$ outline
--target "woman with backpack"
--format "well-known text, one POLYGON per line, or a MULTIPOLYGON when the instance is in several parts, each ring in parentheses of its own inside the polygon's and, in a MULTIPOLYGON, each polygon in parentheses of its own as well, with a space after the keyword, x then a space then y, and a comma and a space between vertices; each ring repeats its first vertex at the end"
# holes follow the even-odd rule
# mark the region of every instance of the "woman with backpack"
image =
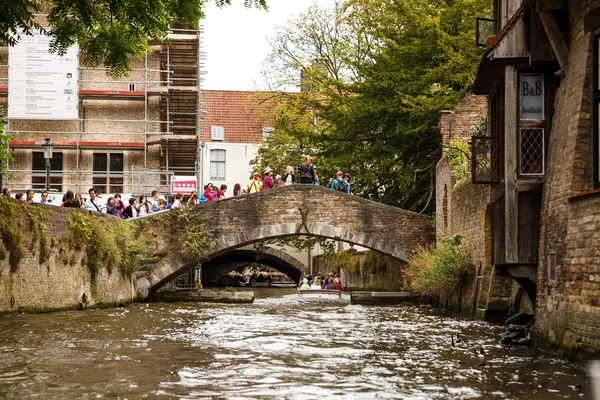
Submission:
POLYGON ((344 193, 349 194, 349 187, 348 182, 344 179, 342 178, 343 174, 340 170, 336 174, 336 179, 334 179, 331 185, 331 189, 344 193))
POLYGON ((299 170, 300 180, 300 184, 315 184, 316 180, 313 164, 312 166, 311 161, 311 157, 307 155, 305 158, 305 162, 301 165, 299 170))

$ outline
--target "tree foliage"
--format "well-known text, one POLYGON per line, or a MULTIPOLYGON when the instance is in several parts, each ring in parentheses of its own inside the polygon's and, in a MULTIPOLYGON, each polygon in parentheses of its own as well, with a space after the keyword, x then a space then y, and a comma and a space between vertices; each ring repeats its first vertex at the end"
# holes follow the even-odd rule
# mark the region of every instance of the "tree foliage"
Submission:
POLYGON ((5 128, 4 111, 0 105, 0 176, 6 173, 7 162, 14 160, 12 156, 8 150, 9 146, 9 142, 14 139, 13 137, 6 132, 5 128))
MULTIPOLYGON (((61 55, 72 45, 77 43, 87 65, 94 67, 104 64, 113 76, 123 75, 129 71, 131 58, 139 59, 150 50, 149 41, 166 41, 168 26, 177 23, 185 27, 195 27, 203 15, 203 7, 210 0, 86 0, 80 1, 58 0, 13 0, 0 2, 0 40, 12 45, 22 39, 18 33, 22 29, 27 35, 39 30, 52 36, 51 50, 61 55), (34 16, 38 13, 47 13, 48 26, 43 28, 39 19, 34 16)), ((244 6, 267 9, 266 0, 244 0, 244 6)), ((230 5, 232 0, 214 0, 218 6, 230 5)))
MULTIPOLYGON (((312 7, 307 14, 277 30, 272 53, 267 62, 266 75, 277 89, 283 84, 297 83, 303 90, 296 102, 285 104, 276 116, 275 135, 287 136, 286 141, 297 141, 312 152, 323 176, 331 179, 338 168, 353 175, 353 193, 367 198, 419 212, 433 212, 434 169, 440 154, 440 140, 437 130, 441 109, 451 109, 466 94, 472 84, 481 53, 474 43, 475 17, 490 15, 490 0, 348 0, 345 4, 330 11, 312 7), (303 130, 301 142, 296 131, 278 123, 293 109, 295 113, 316 116, 312 131, 303 130)), ((264 164, 272 162, 267 148, 278 139, 273 138, 259 150, 259 161, 264 164)))

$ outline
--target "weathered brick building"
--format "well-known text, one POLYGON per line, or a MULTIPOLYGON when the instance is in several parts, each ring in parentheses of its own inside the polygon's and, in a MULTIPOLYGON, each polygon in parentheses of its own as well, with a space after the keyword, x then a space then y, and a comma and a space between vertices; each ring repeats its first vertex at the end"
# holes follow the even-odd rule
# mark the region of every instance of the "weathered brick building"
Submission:
POLYGON ((479 68, 474 88, 476 94, 488 96, 488 126, 486 134, 472 136, 472 183, 451 190, 444 201, 444 187, 449 179, 442 173, 438 179, 438 225, 469 237, 466 241, 485 246, 485 262, 494 269, 492 283, 498 275, 510 276, 526 291, 535 305, 535 335, 540 343, 593 354, 600 350, 600 189, 599 169, 600 67, 598 54, 600 50, 600 0, 561 1, 557 0, 496 0, 493 29, 491 37, 481 36, 486 49, 479 68), (460 226, 450 225, 460 217, 451 214, 468 206, 456 204, 459 190, 464 191, 474 213, 484 219, 482 232, 472 231, 469 221, 460 226), (489 228, 489 235, 481 233, 489 228))
POLYGON ((104 68, 86 68, 82 60, 78 60, 77 77, 68 90, 75 95, 76 118, 67 119, 11 117, 10 98, 11 74, 8 61, 13 50, 0 45, 0 103, 7 117, 7 130, 14 138, 9 147, 15 161, 9 163, 9 173, 4 178, 4 186, 10 186, 14 192, 32 188, 40 190, 46 187, 46 165, 41 146, 47 136, 54 145, 54 155, 51 163, 50 188, 58 193, 71 189, 81 193, 93 185, 102 193, 148 193, 156 188, 163 193, 171 193, 170 181, 173 176, 194 176, 198 185, 210 182, 232 186, 236 182, 246 183, 249 172, 249 161, 253 158, 266 126, 255 112, 256 95, 252 92, 201 90, 202 62, 200 30, 171 29, 168 44, 152 44, 150 53, 142 60, 133 60, 130 75, 115 79, 107 76, 104 68))

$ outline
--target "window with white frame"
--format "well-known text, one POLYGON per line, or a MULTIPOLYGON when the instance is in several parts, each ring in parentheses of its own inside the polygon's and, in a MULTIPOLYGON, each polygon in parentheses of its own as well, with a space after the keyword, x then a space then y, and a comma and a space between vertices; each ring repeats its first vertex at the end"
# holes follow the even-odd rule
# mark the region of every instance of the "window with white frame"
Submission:
POLYGON ((593 66, 592 70, 593 82, 592 103, 593 121, 593 152, 594 166, 593 170, 594 176, 594 187, 600 187, 600 29, 595 32, 593 36, 593 42, 592 46, 593 50, 593 66))
POLYGON ((224 127, 220 126, 211 126, 211 140, 217 140, 221 141, 224 140, 224 127))
POLYGON ((224 181, 226 178, 226 150, 218 149, 210 150, 210 179, 214 181, 224 181))

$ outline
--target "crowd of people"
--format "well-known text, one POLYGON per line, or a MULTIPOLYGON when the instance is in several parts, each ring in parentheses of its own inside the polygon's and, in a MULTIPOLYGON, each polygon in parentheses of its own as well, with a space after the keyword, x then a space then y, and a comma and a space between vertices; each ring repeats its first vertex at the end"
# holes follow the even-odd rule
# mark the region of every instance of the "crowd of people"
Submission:
POLYGON ((310 275, 304 274, 301 276, 299 286, 300 290, 338 290, 342 291, 343 289, 342 284, 341 286, 339 275, 331 272, 327 275, 320 273, 316 274, 314 277, 310 275))
MULTIPOLYGON (((14 197, 28 203, 51 204, 69 208, 78 208, 110 214, 125 219, 133 218, 173 208, 200 203, 216 201, 225 198, 228 187, 224 183, 218 187, 210 183, 204 186, 204 190, 200 195, 195 191, 190 194, 188 199, 184 203, 184 194, 176 193, 167 201, 166 197, 157 191, 152 191, 151 196, 130 197, 126 203, 118 193, 108 197, 105 202, 99 198, 95 188, 90 188, 87 197, 69 190, 64 195, 60 204, 49 199, 48 191, 42 191, 40 201, 34 201, 35 190, 30 189, 23 193, 16 193, 14 197)), ((256 171, 244 189, 240 183, 235 183, 232 196, 236 196, 270 190, 277 186, 285 186, 297 183, 293 166, 287 166, 286 170, 280 175, 273 177, 274 172, 270 167, 265 169, 263 177, 256 171)), ((299 184, 320 184, 316 166, 312 165, 310 156, 306 156, 304 162, 299 168, 299 184)), ((351 175, 338 171, 329 188, 343 193, 352 194, 351 187, 351 175)), ((3 196, 12 197, 12 191, 8 188, 3 188, 3 196)))
MULTIPOLYGON (((288 186, 296 183, 321 185, 317 171, 317 167, 311 163, 311 156, 306 156, 304 162, 300 165, 298 173, 299 175, 299 182, 296 181, 294 169, 292 166, 287 166, 285 171, 281 175, 273 176, 274 171, 268 167, 264 170, 264 175, 261 179, 259 172, 255 172, 247 185, 247 189, 243 190, 239 184, 236 184, 234 188, 234 196, 245 193, 254 193, 272 189, 276 186, 288 186)), ((351 182, 352 178, 350 174, 338 171, 330 186, 334 190, 349 194, 352 194, 351 187, 351 182)))

